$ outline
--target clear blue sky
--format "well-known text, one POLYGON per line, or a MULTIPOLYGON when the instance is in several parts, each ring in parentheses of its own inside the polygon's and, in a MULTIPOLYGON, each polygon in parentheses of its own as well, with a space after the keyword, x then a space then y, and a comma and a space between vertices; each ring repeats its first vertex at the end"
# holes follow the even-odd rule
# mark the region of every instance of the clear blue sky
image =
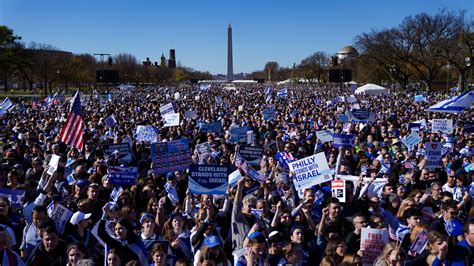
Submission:
POLYGON ((227 27, 230 22, 233 27, 234 73, 262 70, 267 61, 276 61, 282 66, 291 66, 317 51, 323 51, 333 55, 342 47, 352 44, 355 36, 373 29, 382 29, 399 25, 405 17, 423 12, 433 14, 443 8, 450 10, 467 10, 467 18, 473 19, 474 0, 305 0, 117 0, 0 0, 0 24, 10 26, 26 43, 33 42, 49 44, 58 48, 78 54, 83 53, 109 53, 113 55, 120 53, 129 53, 135 55, 142 62, 147 56, 153 61, 159 61, 162 52, 168 57, 170 48, 175 48, 177 60, 181 65, 202 71, 209 71, 214 74, 226 73, 227 61, 227 27))

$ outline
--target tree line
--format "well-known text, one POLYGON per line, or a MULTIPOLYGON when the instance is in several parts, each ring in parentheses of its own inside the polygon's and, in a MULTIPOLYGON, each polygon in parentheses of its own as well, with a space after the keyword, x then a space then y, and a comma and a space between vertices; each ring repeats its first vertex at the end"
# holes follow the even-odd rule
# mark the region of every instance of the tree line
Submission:
MULTIPOLYGON (((360 34, 354 38, 353 46, 358 50, 359 55, 335 64, 334 56, 322 51, 317 51, 291 67, 281 67, 278 62, 272 61, 266 63, 263 69, 243 75, 243 78, 276 81, 291 79, 298 80, 303 79, 311 82, 328 83, 328 70, 347 68, 352 70, 354 80, 360 83, 374 83, 381 84, 396 83, 403 87, 414 82, 421 82, 430 90, 436 80, 456 83, 463 89, 471 74, 470 65, 474 49, 473 21, 467 18, 465 11, 448 11, 444 9, 433 15, 423 13, 406 17, 399 26, 383 29, 376 29, 360 34)), ((97 60, 93 55, 87 54, 77 55, 62 51, 50 45, 33 43, 26 45, 21 41, 21 37, 14 34, 13 30, 6 26, 0 26, 0 80, 8 90, 8 81, 14 81, 32 90, 36 87, 41 88, 46 95, 55 85, 89 88, 96 86, 96 71, 101 69, 118 70, 121 82, 136 84, 143 83, 164 84, 194 79, 212 79, 210 72, 202 72, 178 65, 177 69, 160 66, 142 64, 131 54, 119 54, 108 60, 97 60)))

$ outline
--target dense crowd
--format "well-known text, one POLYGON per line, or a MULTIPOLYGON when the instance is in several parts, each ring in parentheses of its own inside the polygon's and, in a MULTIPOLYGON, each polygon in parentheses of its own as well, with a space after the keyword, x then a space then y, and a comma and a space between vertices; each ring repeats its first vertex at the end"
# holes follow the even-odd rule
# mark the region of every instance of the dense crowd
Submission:
POLYGON ((3 265, 229 265, 362 265, 373 246, 361 244, 362 232, 367 228, 384 230, 389 237, 372 263, 376 265, 473 265, 474 259, 474 210, 472 206, 474 159, 474 141, 472 132, 466 132, 467 125, 474 120, 472 108, 458 113, 425 112, 429 106, 449 97, 448 92, 424 92, 424 101, 414 102, 414 96, 420 91, 391 88, 388 96, 356 96, 355 102, 350 88, 288 85, 288 96, 277 97, 277 86, 271 92, 266 85, 255 84, 226 87, 216 84, 204 90, 197 85, 178 84, 170 87, 114 89, 106 93, 81 93, 84 149, 72 148, 60 141, 59 135, 69 113, 71 93, 48 101, 17 99, 14 108, 0 118, 3 159, 0 170, 0 225, 0 260, 3 265), (188 190, 188 169, 158 173, 154 172, 152 144, 135 140, 137 125, 147 125, 156 127, 157 143, 186 139, 189 145, 192 164, 229 165, 243 176, 222 195, 195 194, 188 190), (293 186, 294 175, 276 155, 281 154, 290 162, 323 152, 335 179, 346 177, 343 202, 332 193, 330 181, 299 191, 293 186), (231 141, 231 128, 248 126, 253 133, 251 144, 264 149, 260 164, 251 166, 259 173, 256 180, 236 159, 241 144, 231 141), (120 186, 109 181, 110 169, 117 166, 137 168, 138 175, 134 184, 120 186), (337 134, 356 134, 353 147, 336 148, 331 141, 318 140, 316 132, 331 129, 337 134), (178 126, 165 127, 159 108, 172 101, 181 118, 178 126), (444 146, 439 167, 429 167, 424 143, 439 142, 444 146), (111 143, 130 143, 131 161, 123 162, 120 153, 107 154, 102 147, 111 143), (340 116, 356 108, 369 110, 373 115, 368 122, 343 121, 340 116), (455 125, 450 133, 432 132, 430 120, 451 118, 455 125), (422 140, 413 147, 407 147, 402 140, 412 133, 409 124, 419 122, 418 135, 422 140), (219 121, 223 128, 217 132, 201 132, 199 124, 219 121), (197 150, 196 145, 208 142, 212 151, 204 157, 197 150), (52 154, 60 156, 58 169, 49 171, 52 154), (264 119, 263 109, 275 109, 276 118, 264 119), (69 210, 72 215, 62 224, 62 214, 59 210, 69 210), (104 120, 113 115, 117 123, 108 126, 104 120), (185 111, 195 110, 196 117, 186 118, 185 111), (14 191, 24 191, 22 198, 14 191))

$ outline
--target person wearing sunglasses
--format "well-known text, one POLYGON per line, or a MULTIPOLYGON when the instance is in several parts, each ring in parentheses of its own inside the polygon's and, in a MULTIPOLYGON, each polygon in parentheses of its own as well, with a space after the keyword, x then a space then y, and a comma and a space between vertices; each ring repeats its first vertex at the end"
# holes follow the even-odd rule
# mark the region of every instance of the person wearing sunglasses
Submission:
POLYGON ((459 236, 462 236, 462 225, 457 217, 459 213, 456 204, 453 202, 446 202, 441 205, 442 212, 442 216, 434 221, 431 225, 432 229, 442 234, 447 237, 454 236, 452 237, 459 238, 460 241, 463 239, 459 236))

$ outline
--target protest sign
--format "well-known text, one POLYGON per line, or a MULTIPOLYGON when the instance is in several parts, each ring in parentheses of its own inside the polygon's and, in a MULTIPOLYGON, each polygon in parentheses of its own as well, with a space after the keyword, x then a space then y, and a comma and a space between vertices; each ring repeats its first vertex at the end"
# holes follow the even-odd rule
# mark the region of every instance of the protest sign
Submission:
POLYGON ((335 130, 329 129, 328 130, 316 131, 316 135, 318 140, 322 143, 324 143, 328 142, 333 141, 333 137, 334 131, 335 130))
POLYGON ((210 123, 203 122, 201 122, 198 124, 199 130, 199 132, 204 133, 211 133, 209 132, 215 133, 219 133, 221 132, 223 127, 221 123, 222 122, 216 121, 212 122, 208 122, 210 123))
POLYGON ((250 128, 245 126, 246 127, 235 127, 230 129, 231 136, 230 141, 233 142, 247 143, 247 132, 248 130, 249 132, 250 128))
POLYGON ((192 162, 191 157, 191 152, 189 147, 189 143, 188 139, 181 139, 177 140, 163 143, 155 143, 151 145, 152 167, 154 174, 160 174, 167 173, 173 171, 181 171, 187 169, 192 162))
POLYGON ((206 143, 197 144, 195 147, 198 153, 199 161, 201 164, 205 162, 210 155, 211 153, 211 147, 209 143, 210 142, 204 142, 206 143))
POLYGON ((180 120, 180 114, 178 113, 168 113, 162 116, 164 120, 164 127, 179 126, 180 120))
POLYGON ((412 256, 415 256, 422 253, 426 246, 428 242, 428 231, 427 233, 424 229, 423 231, 419 232, 415 239, 411 245, 409 249, 409 253, 410 252, 412 256))
POLYGON ((413 133, 403 138, 402 142, 411 150, 412 149, 420 142, 421 142, 421 137, 415 132, 411 132, 413 133))
POLYGON ((355 143, 355 135, 353 134, 333 134, 333 146, 337 148, 344 147, 354 147, 355 143))
POLYGON ((257 166, 259 165, 263 155, 264 150, 263 147, 257 146, 253 146, 242 144, 239 148, 239 155, 249 164, 253 166, 257 166))
POLYGON ((290 152, 279 152, 275 154, 275 158, 281 166, 282 167, 287 171, 289 171, 289 164, 295 160, 293 156, 290 152))
POLYGON ((416 102, 420 102, 425 101, 425 97, 422 95, 415 95, 414 97, 414 101, 416 102))
POLYGON ((52 154, 51 158, 48 165, 49 165, 49 167, 47 173, 47 174, 52 175, 57 170, 59 162, 60 156, 56 155, 57 154, 52 154))
POLYGON ((450 134, 453 128, 453 120, 451 119, 433 119, 432 122, 432 132, 435 133, 440 132, 450 134))
POLYGON ((345 180, 334 180, 332 181, 331 182, 331 188, 333 197, 337 198, 340 202, 345 203, 345 197, 346 199, 345 192, 345 180))
POLYGON ((228 186, 228 182, 229 166, 217 165, 190 165, 189 168, 190 173, 189 174, 188 186, 191 194, 225 194, 227 190, 228 186))
POLYGON ((465 121, 463 127, 463 133, 465 133, 469 134, 474 132, 474 122, 465 121))
POLYGON ((247 131, 247 144, 252 144, 254 141, 254 132, 252 130, 248 130, 250 131, 247 131))
POLYGON ((388 242, 388 237, 389 237, 387 229, 380 229, 362 228, 361 232, 360 249, 364 251, 364 256, 362 257, 363 265, 373 265, 376 258, 382 254, 384 248, 388 242))
POLYGON ((274 120, 276 119, 276 110, 274 109, 264 109, 263 112, 263 116, 265 120, 265 121, 274 120))
POLYGON ((131 186, 135 184, 135 181, 138 175, 138 168, 136 167, 110 167, 108 171, 108 178, 110 183, 114 184, 127 186, 131 186))
POLYGON ((138 125, 136 129, 135 138, 138 141, 148 142, 153 143, 157 141, 157 130, 155 127, 151 126, 138 125))
POLYGON ((353 122, 367 122, 369 119, 370 114, 368 110, 364 109, 353 109, 351 113, 351 117, 353 122))
POLYGON ((237 185, 237 182, 243 177, 238 169, 228 175, 228 181, 229 187, 233 187, 237 185))
POLYGON ((25 190, 21 190, 11 189, 1 188, 0 191, 0 197, 3 197, 8 199, 14 209, 21 208, 23 203, 23 199, 25 195, 25 190))
POLYGON ((174 106, 172 102, 169 103, 161 106, 160 107, 160 113, 162 116, 166 114, 172 113, 176 113, 175 112, 174 106))
POLYGON ((116 124, 116 120, 114 116, 112 115, 108 117, 104 120, 104 123, 107 127, 111 128, 116 124))
POLYGON ((56 228, 59 234, 63 234, 64 232, 65 227, 67 223, 70 219, 73 214, 74 213, 62 205, 58 203, 51 202, 48 206, 47 209, 48 216, 53 220, 56 226, 56 228))
POLYGON ((347 115, 343 114, 338 114, 337 117, 337 119, 339 122, 346 123, 349 121, 349 117, 347 115))
POLYGON ((289 163, 289 168, 292 173, 293 171, 293 181, 295 188, 299 193, 301 197, 305 188, 309 188, 315 185, 326 182, 332 180, 332 175, 326 159, 325 154, 322 152, 315 155, 310 156, 294 162, 289 163))
POLYGON ((421 128, 421 123, 409 123, 408 128, 409 131, 412 132, 419 132, 421 128))
POLYGON ((197 118, 197 114, 196 111, 192 110, 188 111, 185 111, 185 118, 188 119, 195 119, 197 118))
POLYGON ((425 166, 425 168, 430 169, 440 168, 441 166, 442 152, 442 147, 443 145, 439 142, 427 142, 429 143, 425 143, 425 148, 427 160, 428 160, 425 166))
MULTIPOLYGON (((379 178, 375 179, 371 184, 370 182, 371 178, 367 177, 363 177, 363 186, 360 193, 360 199, 365 193, 366 190, 367 192, 367 197, 376 196, 380 194, 384 184, 388 182, 388 178, 379 178)), ((360 177, 358 176, 344 175, 337 175, 336 178, 339 179, 344 180, 347 182, 353 182, 353 183, 355 187, 359 186, 359 181, 360 177)))
POLYGON ((112 158, 113 158, 119 161, 117 162, 126 163, 130 163, 132 160, 132 155, 130 147, 130 145, 127 141, 122 143, 106 144, 102 145, 102 149, 105 154, 107 155, 107 159, 112 158))

